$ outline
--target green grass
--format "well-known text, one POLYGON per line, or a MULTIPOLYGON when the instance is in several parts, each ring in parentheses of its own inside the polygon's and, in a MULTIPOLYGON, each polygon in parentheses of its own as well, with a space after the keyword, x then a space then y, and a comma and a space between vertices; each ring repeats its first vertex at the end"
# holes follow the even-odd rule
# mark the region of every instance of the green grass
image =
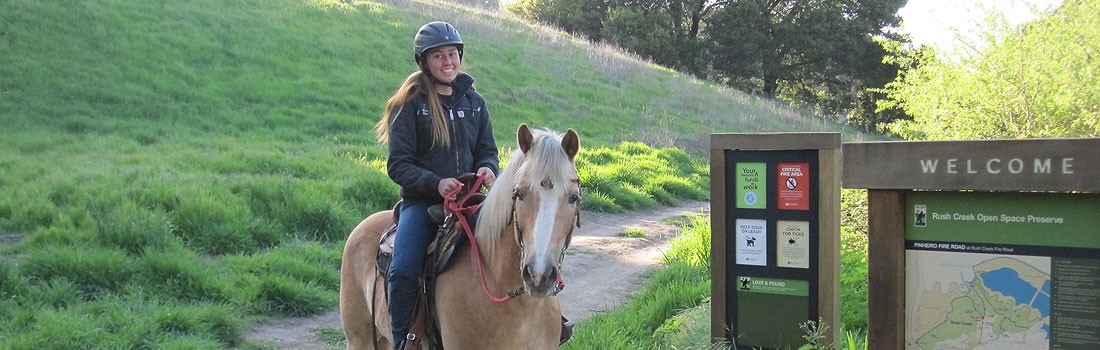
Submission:
MULTIPOLYGON (((335 308, 342 243, 347 233, 366 215, 389 207, 397 198, 397 189, 383 172, 386 147, 376 144, 371 130, 388 95, 413 68, 408 42, 419 25, 439 17, 457 24, 467 45, 465 69, 478 79, 477 86, 490 103, 499 144, 506 151, 514 145, 514 130, 520 123, 557 130, 577 129, 584 147, 577 162, 584 185, 584 210, 616 212, 708 198, 709 170, 703 159, 710 132, 803 131, 842 131, 846 140, 873 138, 768 101, 754 98, 645 63, 611 49, 503 16, 434 2, 343 2, 332 0, 271 0, 159 2, 112 0, 66 1, 13 0, 0 2, 0 181, 0 282, 0 348, 22 349, 123 348, 219 348, 242 346, 245 324, 264 317, 310 315, 335 308)), ((680 306, 662 306, 654 320, 680 306)))
POLYGON ((867 327, 868 314, 867 301, 868 272, 867 209, 867 190, 844 189, 841 194, 841 210, 842 214, 841 239, 841 271, 840 275, 841 321, 845 329, 853 331, 865 331, 867 327))
POLYGON ((628 304, 609 312, 597 314, 581 322, 577 327, 573 339, 564 345, 562 349, 648 349, 655 348, 660 344, 654 334, 666 321, 674 316, 681 310, 696 306, 704 300, 710 289, 709 272, 701 267, 678 263, 649 274, 649 281, 645 290, 631 296, 628 304))
POLYGON ((644 239, 646 236, 646 231, 639 229, 629 229, 624 231, 617 234, 619 237, 634 238, 644 239))
MULTIPOLYGON (((686 320, 675 317, 684 311, 699 307, 708 301, 710 292, 709 259, 699 260, 700 256, 709 256, 709 246, 704 249, 695 241, 705 236, 709 241, 709 221, 704 215, 694 215, 684 222, 684 232, 673 239, 671 249, 665 259, 665 267, 647 274, 648 281, 644 290, 628 297, 630 301, 625 305, 609 312, 596 314, 580 323, 573 339, 565 344, 562 349, 668 349, 691 323, 696 324, 695 328, 699 328, 698 323, 706 323, 705 329, 709 332, 709 311, 707 321, 686 320)), ((704 342, 709 339, 708 335, 701 338, 704 342)))
POLYGON ((671 248, 663 257, 663 263, 667 264, 682 263, 686 263, 690 265, 703 267, 709 270, 711 261, 710 255, 711 246, 710 220, 708 215, 700 214, 694 214, 685 217, 680 223, 682 231, 677 237, 670 242, 671 248))
POLYGON ((709 170, 701 159, 676 148, 655 149, 647 145, 635 142, 626 142, 614 147, 601 147, 582 150, 576 162, 582 182, 582 191, 586 194, 582 203, 584 210, 615 213, 678 204, 681 199, 704 200, 709 197, 709 170))

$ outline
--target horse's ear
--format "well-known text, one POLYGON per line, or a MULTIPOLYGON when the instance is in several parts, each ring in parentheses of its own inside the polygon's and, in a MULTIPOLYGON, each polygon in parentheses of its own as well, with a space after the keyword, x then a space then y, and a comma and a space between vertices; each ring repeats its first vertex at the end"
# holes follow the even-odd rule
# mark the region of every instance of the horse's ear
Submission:
POLYGON ((527 153, 531 148, 533 141, 533 136, 530 130, 527 125, 524 123, 519 126, 517 133, 517 139, 519 147, 523 153, 527 153))
POLYGON ((579 137, 576 132, 572 129, 568 129, 566 133, 562 139, 561 144, 563 149, 566 153, 571 161, 572 161, 579 151, 580 147, 579 141, 579 137))

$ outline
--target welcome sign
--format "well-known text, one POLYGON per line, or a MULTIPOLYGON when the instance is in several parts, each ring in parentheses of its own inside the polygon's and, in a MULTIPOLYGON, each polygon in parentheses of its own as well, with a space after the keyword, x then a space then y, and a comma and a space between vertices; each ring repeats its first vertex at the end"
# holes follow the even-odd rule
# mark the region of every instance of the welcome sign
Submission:
POLYGON ((1083 191, 1100 192, 1100 166, 1096 159, 1100 150, 1100 139, 1031 139, 1027 140, 941 141, 917 142, 873 142, 844 144, 844 187, 848 188, 1025 191, 1064 191, 1069 188, 1083 191))
POLYGON ((868 347, 878 349, 1100 349, 1100 265, 1100 139, 1013 140, 845 143, 843 187, 869 189, 869 232, 868 347))

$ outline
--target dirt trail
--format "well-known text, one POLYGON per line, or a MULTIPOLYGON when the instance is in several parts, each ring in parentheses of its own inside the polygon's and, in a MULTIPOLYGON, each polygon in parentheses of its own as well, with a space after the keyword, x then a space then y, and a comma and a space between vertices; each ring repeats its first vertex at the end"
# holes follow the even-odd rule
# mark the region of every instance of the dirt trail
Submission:
MULTIPOLYGON (((658 267, 660 259, 669 246, 668 240, 680 231, 679 225, 665 225, 664 221, 695 213, 709 213, 710 202, 686 202, 676 207, 665 207, 621 214, 611 214, 582 212, 581 227, 577 229, 571 246, 564 261, 563 276, 567 286, 559 295, 565 316, 579 322, 595 313, 611 310, 628 300, 629 295, 641 287, 641 274, 658 267), (645 237, 623 237, 618 234, 628 230, 636 230, 645 233, 645 237)), ((306 318, 274 318, 253 327, 246 336, 247 340, 264 342, 278 349, 324 349, 333 347, 317 338, 317 329, 341 329, 338 311, 334 310, 317 316, 306 318)))

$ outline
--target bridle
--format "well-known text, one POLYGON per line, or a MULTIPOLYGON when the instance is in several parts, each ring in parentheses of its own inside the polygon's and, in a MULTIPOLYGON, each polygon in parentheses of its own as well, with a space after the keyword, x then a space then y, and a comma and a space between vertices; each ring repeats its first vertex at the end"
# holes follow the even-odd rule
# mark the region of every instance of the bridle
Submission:
MULTIPOLYGON (((444 208, 455 215, 466 235, 471 246, 471 257, 476 262, 483 289, 487 297, 494 302, 503 303, 526 293, 525 287, 521 286, 508 292, 502 297, 495 296, 488 286, 484 266, 479 247, 466 217, 467 214, 475 212, 481 207, 482 203, 467 206, 463 204, 481 188, 484 180, 484 176, 478 176, 471 190, 460 198, 456 198, 461 188, 456 189, 446 196, 444 202, 444 208)), ((509 220, 508 224, 513 226, 513 233, 517 239, 520 249, 521 256, 525 255, 522 234, 516 222, 516 203, 518 196, 518 192, 513 190, 509 220)), ((569 247, 575 229, 580 227, 580 204, 578 199, 574 216, 575 225, 570 225, 570 229, 567 235, 566 242, 559 255, 558 268, 563 264, 565 250, 569 247)), ((565 282, 558 272, 556 286, 549 296, 556 296, 565 286, 565 282)))

